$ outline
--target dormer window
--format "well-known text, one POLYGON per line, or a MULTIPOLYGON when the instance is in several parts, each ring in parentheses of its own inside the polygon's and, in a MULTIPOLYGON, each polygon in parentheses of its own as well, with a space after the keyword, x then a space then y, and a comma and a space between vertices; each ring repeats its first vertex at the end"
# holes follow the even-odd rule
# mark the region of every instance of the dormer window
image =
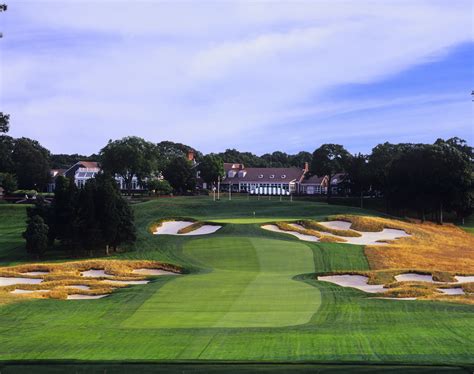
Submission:
POLYGON ((261 174, 257 177, 260 179, 263 179, 263 174, 261 174))
POLYGON ((281 178, 284 179, 286 178, 286 175, 282 175, 281 178))
POLYGON ((275 175, 270 175, 270 179, 274 179, 275 177, 275 175))

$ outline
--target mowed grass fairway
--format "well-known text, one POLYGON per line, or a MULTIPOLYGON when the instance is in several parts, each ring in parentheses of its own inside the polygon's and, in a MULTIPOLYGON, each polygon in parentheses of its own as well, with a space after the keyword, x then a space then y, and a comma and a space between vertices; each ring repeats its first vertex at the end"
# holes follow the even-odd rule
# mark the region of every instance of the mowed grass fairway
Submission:
MULTIPOLYGON (((118 290, 106 298, 97 300, 32 300, 0 306, 0 360, 70 359, 87 360, 161 360, 165 361, 208 360, 273 362, 284 361, 444 364, 470 366, 474 364, 474 306, 444 302, 371 299, 363 292, 314 280, 314 274, 335 271, 369 270, 362 246, 333 243, 316 243, 302 242, 290 236, 262 230, 257 222, 309 218, 322 219, 331 214, 347 213, 369 215, 373 213, 352 208, 300 201, 256 200, 239 199, 214 203, 205 197, 165 199, 134 205, 139 238, 131 250, 114 258, 161 260, 183 266, 189 273, 185 275, 157 277, 152 283, 118 290), (188 217, 200 220, 226 222, 216 234, 199 237, 152 236, 147 229, 154 221, 164 217, 188 217)), ((21 254, 15 261, 25 261, 21 254)))

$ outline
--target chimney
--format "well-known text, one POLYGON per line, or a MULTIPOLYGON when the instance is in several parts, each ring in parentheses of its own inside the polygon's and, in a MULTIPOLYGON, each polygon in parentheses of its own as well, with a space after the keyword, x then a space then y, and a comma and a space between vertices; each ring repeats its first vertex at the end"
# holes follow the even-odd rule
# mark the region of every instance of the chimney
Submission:
POLYGON ((188 161, 193 161, 194 159, 194 150, 188 150, 188 152, 187 157, 188 161))
POLYGON ((310 163, 306 162, 304 164, 304 169, 303 169, 305 173, 309 172, 309 164, 310 163))

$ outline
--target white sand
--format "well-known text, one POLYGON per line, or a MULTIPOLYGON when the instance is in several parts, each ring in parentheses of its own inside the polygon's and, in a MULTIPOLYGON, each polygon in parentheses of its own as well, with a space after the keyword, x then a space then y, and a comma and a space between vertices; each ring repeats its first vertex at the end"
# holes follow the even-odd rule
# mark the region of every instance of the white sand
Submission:
POLYGON ((446 288, 444 289, 436 289, 439 291, 443 293, 443 294, 450 295, 463 295, 465 294, 462 288, 446 288))
POLYGON ((178 273, 167 271, 160 269, 141 268, 139 269, 134 269, 132 272, 132 273, 144 275, 178 275, 178 273))
POLYGON ((47 289, 41 290, 30 290, 16 289, 12 291, 9 293, 16 294, 28 294, 38 292, 47 292, 51 291, 47 289))
POLYGON ((175 235, 184 236, 201 235, 212 234, 218 230, 223 226, 211 225, 205 225, 195 230, 188 233, 182 234, 178 234, 178 231, 193 224, 193 222, 185 221, 167 221, 162 223, 162 225, 155 230, 154 235, 175 235))
POLYGON ((72 295, 68 295, 67 298, 69 300, 75 300, 92 299, 99 299, 108 296, 107 294, 103 295, 90 295, 74 294, 70 294, 72 295))
POLYGON ((395 279, 400 282, 422 282, 437 283, 441 283, 439 282, 435 282, 432 277, 432 275, 424 275, 413 273, 406 273, 404 274, 397 275, 396 274, 395 279))
POLYGON ((311 235, 307 235, 292 231, 288 231, 282 230, 275 225, 263 225, 262 228, 269 231, 288 234, 295 236, 301 240, 306 241, 316 242, 320 240, 316 237, 311 235))
POLYGON ((111 280, 105 280, 102 282, 113 283, 111 284, 129 285, 140 285, 149 283, 149 281, 145 280, 129 281, 111 280))
POLYGON ((84 277, 110 277, 113 275, 107 274, 106 274, 104 270, 96 270, 92 269, 87 271, 81 272, 81 275, 84 277))
POLYGON ((322 222, 317 222, 320 224, 328 228, 332 229, 345 230, 349 230, 352 224, 351 222, 339 221, 326 221, 322 222))
POLYGON ((42 275, 49 274, 49 272, 47 271, 34 271, 30 272, 25 272, 20 274, 34 276, 38 275, 42 275))
POLYGON ((456 281, 459 283, 469 283, 474 282, 474 276, 455 276, 456 281))
POLYGON ((334 275, 330 276, 320 276, 317 278, 319 281, 323 281, 333 283, 343 287, 350 287, 358 289, 368 293, 376 293, 388 291, 386 290, 383 285, 367 285, 368 277, 363 276, 359 275, 334 275))
POLYGON ((378 297, 374 299, 394 300, 403 300, 407 301, 416 300, 418 299, 415 297, 404 297, 400 298, 392 297, 378 297))
POLYGON ((73 288, 83 290, 90 290, 91 288, 90 286, 82 285, 70 285, 65 287, 69 288, 73 288))
MULTIPOLYGON (((347 241, 344 243, 363 245, 387 245, 387 243, 380 243, 379 240, 394 240, 398 238, 406 237, 411 236, 402 230, 392 229, 388 229, 386 228, 379 232, 365 232, 354 230, 352 230, 357 232, 362 235, 359 237, 346 237, 330 234, 344 239, 347 241)), ((334 229, 346 230, 350 229, 351 223, 343 221, 329 221, 325 222, 317 222, 326 227, 334 229)))
MULTIPOLYGON (((402 230, 390 229, 384 229, 379 232, 362 232, 354 230, 362 235, 359 237, 347 237, 331 234, 331 235, 345 240, 343 244, 370 245, 386 245, 389 243, 380 243, 379 240, 394 240, 398 238, 411 236, 402 230)), ((265 225, 261 228, 271 231, 289 234, 297 237, 302 240, 309 241, 319 241, 319 239, 313 236, 279 229, 276 225, 265 225)), ((329 228, 345 230, 350 229, 351 223, 343 221, 328 221, 319 223, 329 228)), ((304 229, 303 226, 296 224, 289 224, 293 227, 300 229, 304 229)))
POLYGON ((44 281, 42 280, 44 279, 23 278, 11 277, 0 277, 0 286, 6 286, 18 284, 38 284, 44 281))

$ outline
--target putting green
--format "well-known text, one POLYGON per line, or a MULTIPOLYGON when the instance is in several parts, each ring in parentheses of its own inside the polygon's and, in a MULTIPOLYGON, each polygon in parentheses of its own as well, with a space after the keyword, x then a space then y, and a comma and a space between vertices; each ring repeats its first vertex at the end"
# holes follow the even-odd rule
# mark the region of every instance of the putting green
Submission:
POLYGON ((313 252, 304 244, 283 241, 254 238, 226 237, 222 238, 192 240, 185 246, 184 253, 204 267, 211 267, 210 272, 180 277, 168 283, 152 296, 129 318, 122 323, 122 327, 143 328, 204 328, 217 327, 226 328, 249 327, 279 327, 300 325, 308 322, 319 307, 321 299, 319 289, 291 278, 298 274, 314 272, 313 252))

